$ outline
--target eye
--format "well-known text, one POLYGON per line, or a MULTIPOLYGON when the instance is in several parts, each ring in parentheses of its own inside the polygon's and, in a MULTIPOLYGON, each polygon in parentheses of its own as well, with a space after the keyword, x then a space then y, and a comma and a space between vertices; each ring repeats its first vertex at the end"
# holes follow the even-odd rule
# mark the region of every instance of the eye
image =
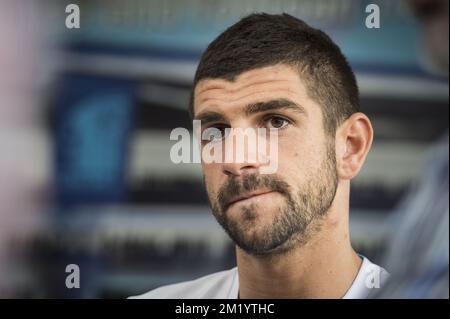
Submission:
POLYGON ((266 119, 267 126, 268 128, 281 129, 285 128, 286 126, 290 124, 290 121, 282 117, 278 116, 272 116, 266 119))
POLYGON ((228 133, 226 130, 227 126, 218 124, 219 125, 214 125, 207 128, 202 132, 202 140, 211 141, 219 141, 225 138, 227 133, 228 133))

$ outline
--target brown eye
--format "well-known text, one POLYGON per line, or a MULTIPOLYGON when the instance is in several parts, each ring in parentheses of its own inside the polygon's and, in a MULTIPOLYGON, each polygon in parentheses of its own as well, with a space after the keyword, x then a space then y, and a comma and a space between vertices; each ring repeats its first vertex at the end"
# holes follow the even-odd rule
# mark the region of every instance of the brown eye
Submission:
POLYGON ((205 129, 202 133, 202 139, 205 139, 211 141, 219 141, 223 139, 228 135, 227 126, 221 125, 215 125, 217 126, 212 126, 205 129))
POLYGON ((291 123, 287 120, 281 117, 272 117, 267 120, 268 128, 281 129, 287 126, 287 125, 291 123))

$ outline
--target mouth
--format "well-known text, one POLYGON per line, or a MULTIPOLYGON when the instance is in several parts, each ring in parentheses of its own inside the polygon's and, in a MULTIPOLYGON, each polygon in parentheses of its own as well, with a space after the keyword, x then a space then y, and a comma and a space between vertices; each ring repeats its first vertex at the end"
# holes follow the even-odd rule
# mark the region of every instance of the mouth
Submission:
POLYGON ((227 206, 228 208, 237 203, 253 198, 260 196, 266 195, 267 194, 274 193, 274 191, 269 190, 267 191, 258 191, 247 193, 241 194, 235 197, 229 202, 227 206))

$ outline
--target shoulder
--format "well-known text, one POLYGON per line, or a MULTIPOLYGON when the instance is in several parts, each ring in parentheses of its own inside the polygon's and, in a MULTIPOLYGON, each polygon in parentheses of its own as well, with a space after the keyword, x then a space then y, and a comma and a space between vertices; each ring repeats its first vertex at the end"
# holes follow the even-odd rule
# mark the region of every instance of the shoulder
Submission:
POLYGON ((160 287, 140 295, 129 297, 129 299, 196 299, 209 298, 213 299, 218 298, 229 298, 237 279, 237 268, 232 268, 232 269, 215 273, 193 280, 160 287))

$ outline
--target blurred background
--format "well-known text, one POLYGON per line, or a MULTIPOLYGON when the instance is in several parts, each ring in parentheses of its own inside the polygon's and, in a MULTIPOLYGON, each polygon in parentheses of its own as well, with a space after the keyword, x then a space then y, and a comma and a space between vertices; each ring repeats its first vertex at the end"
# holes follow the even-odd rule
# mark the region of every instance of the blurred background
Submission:
MULTIPOLYGON (((169 157, 171 147, 175 142, 169 139, 170 130, 177 127, 191 128, 187 110, 191 84, 201 53, 218 34, 241 17, 254 12, 289 13, 328 33, 342 49, 356 73, 360 89, 362 110, 371 118, 375 132, 374 144, 363 170, 352 184, 350 228, 355 249, 376 263, 383 264, 389 230, 400 203, 423 168, 425 153, 448 132, 448 5, 446 23, 435 26, 438 32, 446 34, 446 41, 441 42, 447 65, 434 63, 429 51, 427 32, 414 8, 429 8, 426 1, 303 0, 267 1, 248 0, 214 1, 199 0, 59 1, 17 1, 1 0, 0 8, 0 298, 121 298, 142 293, 161 285, 187 280, 235 266, 234 247, 210 213, 202 181, 200 164, 173 164, 169 157), (81 274, 80 289, 68 289, 65 284, 67 264, 79 264, 81 274), (380 7, 380 28, 367 29, 365 7, 373 2, 380 7), (80 28, 66 29, 66 5, 76 3, 80 9, 80 28)), ((447 201, 447 237, 448 241, 448 205, 447 201)))

